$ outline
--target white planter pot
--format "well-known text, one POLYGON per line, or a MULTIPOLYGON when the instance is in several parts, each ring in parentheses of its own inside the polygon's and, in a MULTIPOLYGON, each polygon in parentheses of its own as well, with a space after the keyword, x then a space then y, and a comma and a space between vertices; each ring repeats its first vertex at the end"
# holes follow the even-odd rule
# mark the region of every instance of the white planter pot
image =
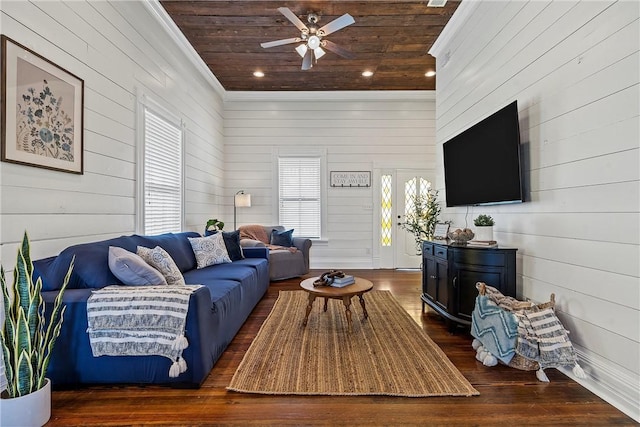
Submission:
POLYGON ((51 383, 47 378, 45 384, 42 388, 32 393, 21 397, 6 399, 0 399, 0 425, 4 427, 16 426, 25 427, 40 427, 47 423, 51 415, 51 383))
POLYGON ((493 237, 493 226, 477 226, 475 235, 474 240, 485 241, 490 241, 494 240, 493 237))

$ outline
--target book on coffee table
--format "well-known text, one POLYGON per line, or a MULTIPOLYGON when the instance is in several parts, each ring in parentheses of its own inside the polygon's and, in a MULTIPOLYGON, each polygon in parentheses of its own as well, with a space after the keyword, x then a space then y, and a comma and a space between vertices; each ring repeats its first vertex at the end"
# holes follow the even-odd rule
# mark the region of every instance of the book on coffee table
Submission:
POLYGON ((349 275, 345 275, 345 276, 340 278, 336 277, 331 284, 331 286, 336 287, 342 287, 355 283, 355 279, 354 277, 349 275))

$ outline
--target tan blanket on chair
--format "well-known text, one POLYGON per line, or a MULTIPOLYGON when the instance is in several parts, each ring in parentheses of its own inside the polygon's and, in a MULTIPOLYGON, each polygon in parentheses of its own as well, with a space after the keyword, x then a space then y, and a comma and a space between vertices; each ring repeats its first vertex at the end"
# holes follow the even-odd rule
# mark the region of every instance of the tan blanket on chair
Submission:
POLYGON ((293 253, 297 252, 297 247, 286 247, 274 245, 270 245, 270 237, 267 233, 265 229, 262 225, 254 224, 246 225, 239 227, 240 235, 240 239, 247 239, 256 240, 264 243, 269 250, 288 250, 293 253))

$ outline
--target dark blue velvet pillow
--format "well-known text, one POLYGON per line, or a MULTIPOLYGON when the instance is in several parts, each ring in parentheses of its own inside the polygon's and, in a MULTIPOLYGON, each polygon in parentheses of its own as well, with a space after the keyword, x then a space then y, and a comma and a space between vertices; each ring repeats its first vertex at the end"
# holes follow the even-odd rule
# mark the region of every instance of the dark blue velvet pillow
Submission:
POLYGON ((244 257, 240 243, 240 230, 236 230, 232 232, 222 232, 225 245, 230 258, 233 261, 244 259, 244 257))
MULTIPOLYGON (((241 248, 240 243, 240 234, 239 230, 231 232, 222 232, 224 241, 229 257, 233 261, 244 259, 244 255, 241 248)), ((213 231, 205 230, 205 236, 209 236, 218 232, 217 230, 213 231)))
POLYGON ((293 233, 294 229, 289 230, 285 231, 280 231, 273 229, 271 233, 270 242, 271 245, 274 245, 286 247, 293 247, 293 233))

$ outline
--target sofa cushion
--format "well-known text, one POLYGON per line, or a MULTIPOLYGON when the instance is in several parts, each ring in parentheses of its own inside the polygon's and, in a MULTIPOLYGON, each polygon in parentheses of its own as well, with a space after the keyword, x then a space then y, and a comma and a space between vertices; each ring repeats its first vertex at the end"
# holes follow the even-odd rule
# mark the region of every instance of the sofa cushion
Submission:
POLYGON ((243 259, 244 255, 242 249, 240 245, 240 230, 236 230, 232 232, 222 232, 223 237, 229 256, 232 261, 237 261, 243 259))
POLYGON ((253 276, 257 277, 257 273, 254 267, 247 265, 239 265, 235 262, 210 266, 202 269, 195 269, 185 273, 184 277, 186 283, 193 284, 200 284, 204 285, 215 284, 219 280, 234 280, 238 282, 243 282, 246 280, 251 280, 253 276))
POLYGON ((166 250, 181 271, 184 272, 196 268, 196 260, 191 246, 188 240, 189 237, 200 237, 200 234, 196 232, 184 232, 180 233, 169 233, 152 236, 138 236, 142 243, 138 243, 138 245, 151 248, 159 246, 166 250))
POLYGON ((161 273, 153 267, 146 263, 141 257, 136 254, 119 247, 113 246, 109 247, 108 261, 109 267, 112 273, 121 281, 127 285, 167 285, 167 281, 161 273))
MULTIPOLYGON (((244 258, 244 253, 242 249, 240 235, 241 234, 239 230, 236 230, 232 232, 222 232, 223 237, 227 251, 231 260, 234 261, 240 260, 244 258)), ((219 232, 218 230, 213 231, 205 230, 205 236, 209 236, 215 234, 219 232)))
POLYGON ((293 229, 288 230, 284 231, 280 231, 276 229, 271 230, 270 244, 273 245, 287 247, 293 247, 293 229))
POLYGON ((206 237, 188 238, 193 250, 197 263, 197 268, 200 269, 212 265, 227 263, 231 263, 222 234, 216 233, 206 237))
POLYGON ((168 285, 185 285, 184 279, 180 271, 175 262, 167 252, 162 247, 158 246, 152 249, 142 246, 137 246, 137 254, 143 258, 147 263, 158 270, 166 279, 168 285))
POLYGON ((97 288, 112 284, 123 284, 110 270, 108 264, 108 246, 117 246, 135 252, 140 236, 124 236, 103 241, 80 244, 66 248, 56 257, 34 262, 35 274, 43 276, 43 291, 60 290, 71 261, 75 257, 74 268, 68 284, 68 289, 97 288))

